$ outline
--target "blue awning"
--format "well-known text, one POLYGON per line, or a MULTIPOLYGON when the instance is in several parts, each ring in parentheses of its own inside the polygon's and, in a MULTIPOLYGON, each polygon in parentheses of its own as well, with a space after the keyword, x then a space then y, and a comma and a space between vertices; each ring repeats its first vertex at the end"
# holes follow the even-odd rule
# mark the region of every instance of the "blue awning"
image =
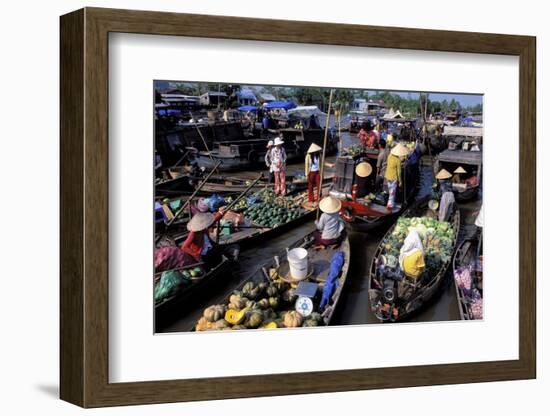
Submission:
POLYGON ((272 101, 274 102, 267 103, 264 107, 264 108, 269 109, 282 108, 286 110, 291 109, 296 107, 296 104, 292 102, 284 101, 272 101))
POLYGON ((255 106, 250 105, 246 105, 237 108, 238 111, 246 112, 251 111, 257 111, 257 107, 255 106))
POLYGON ((252 90, 245 89, 241 89, 237 94, 239 98, 244 99, 248 99, 256 101, 256 97, 252 90))

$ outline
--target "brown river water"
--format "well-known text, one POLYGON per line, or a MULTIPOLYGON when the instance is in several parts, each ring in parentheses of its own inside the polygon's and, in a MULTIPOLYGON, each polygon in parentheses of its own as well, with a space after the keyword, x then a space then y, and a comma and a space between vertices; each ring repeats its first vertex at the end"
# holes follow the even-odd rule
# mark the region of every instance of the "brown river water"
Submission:
MULTIPOLYGON (((355 325, 380 323, 371 311, 368 296, 368 273, 373 255, 380 241, 391 224, 386 227, 368 233, 362 232, 351 232, 349 236, 351 249, 351 262, 346 283, 330 325, 355 325)), ((308 233, 315 229, 312 221, 260 244, 261 245, 243 250, 240 255, 239 268, 225 283, 185 314, 182 318, 161 332, 178 332, 191 330, 205 308, 209 305, 222 302, 227 294, 262 264, 308 233)), ((409 319, 409 322, 430 322, 460 320, 452 275, 449 271, 438 295, 418 313, 409 319)), ((462 224, 471 227, 474 221, 481 204, 481 199, 460 205, 462 224)), ((431 158, 423 156, 419 196, 431 188, 433 178, 431 158)), ((354 135, 342 133, 344 148, 357 141, 354 135)), ((302 162, 287 165, 287 172, 304 171, 302 162)), ((232 176, 250 177, 256 175, 258 171, 233 173, 232 176)), ((327 169, 325 176, 333 175, 331 169, 327 169)), ((333 162, 336 156, 330 156, 327 161, 333 162)))

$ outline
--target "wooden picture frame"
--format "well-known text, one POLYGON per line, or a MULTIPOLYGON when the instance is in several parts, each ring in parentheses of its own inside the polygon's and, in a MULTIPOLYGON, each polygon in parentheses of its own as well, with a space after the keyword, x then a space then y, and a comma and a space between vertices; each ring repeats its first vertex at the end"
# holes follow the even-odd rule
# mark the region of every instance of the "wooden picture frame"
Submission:
POLYGON ((61 185, 60 352, 61 399, 83 407, 91 407, 327 392, 536 378, 536 150, 536 38, 527 36, 444 31, 198 15, 91 8, 85 8, 60 17, 61 89, 61 185), (519 269, 519 359, 515 360, 301 373, 127 383, 109 383, 108 374, 108 39, 110 32, 305 43, 509 55, 518 56, 520 69, 520 125, 519 232, 520 238, 519 269))

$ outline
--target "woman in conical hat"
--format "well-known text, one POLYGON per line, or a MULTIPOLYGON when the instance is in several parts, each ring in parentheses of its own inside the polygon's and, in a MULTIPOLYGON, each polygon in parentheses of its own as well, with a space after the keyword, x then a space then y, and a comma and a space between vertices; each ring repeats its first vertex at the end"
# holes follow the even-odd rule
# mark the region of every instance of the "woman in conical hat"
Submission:
POLYGON ((438 183, 437 187, 439 188, 438 191, 439 198, 441 199, 442 195, 446 192, 452 192, 452 184, 450 180, 452 176, 452 174, 445 169, 441 169, 437 174, 435 177, 437 179, 438 183))
POLYGON ((465 169, 461 166, 460 166, 454 170, 452 178, 452 183, 458 183, 458 184, 463 182, 462 177, 463 174, 467 173, 465 169))
POLYGON ((370 191, 373 185, 373 176, 371 176, 373 169, 370 163, 366 162, 362 162, 356 165, 355 172, 356 176, 355 180, 356 188, 356 192, 355 194, 357 198, 362 198, 366 196, 370 191))
POLYGON ((320 210, 323 212, 318 221, 315 222, 317 229, 314 233, 315 245, 318 248, 325 248, 326 246, 338 244, 340 242, 344 228, 344 225, 339 213, 341 206, 341 202, 339 199, 329 196, 327 196, 320 201, 319 206, 320 210))
POLYGON ((205 213, 198 213, 194 215, 188 223, 187 227, 189 234, 181 248, 183 252, 192 257, 194 261, 198 262, 203 261, 206 263, 212 263, 218 254, 217 248, 210 238, 208 232, 209 228, 223 217, 223 207, 219 211, 214 214, 209 212, 205 213))
MULTIPOLYGON (((321 157, 320 153, 322 149, 320 146, 313 142, 308 149, 305 159, 305 174, 307 178, 308 182, 308 201, 311 202, 317 201, 320 193, 320 171, 321 157)), ((325 163, 325 166, 334 166, 328 163, 325 163)))

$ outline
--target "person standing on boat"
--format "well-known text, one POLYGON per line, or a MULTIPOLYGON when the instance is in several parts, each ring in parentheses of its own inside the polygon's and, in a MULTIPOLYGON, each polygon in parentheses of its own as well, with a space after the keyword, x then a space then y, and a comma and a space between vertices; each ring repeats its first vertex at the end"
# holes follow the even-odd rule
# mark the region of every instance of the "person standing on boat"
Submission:
POLYGON ((273 146, 273 140, 269 140, 266 147, 267 147, 266 153, 264 158, 266 166, 269 170, 268 182, 269 184, 273 183, 274 176, 272 163, 271 158, 271 153, 273 146))
MULTIPOLYGON (((307 152, 305 159, 305 172, 308 182, 308 201, 311 202, 317 201, 320 194, 320 185, 321 181, 320 176, 320 168, 321 158, 320 153, 323 148, 312 142, 307 152)), ((325 162, 324 166, 332 167, 335 165, 325 162)))
POLYGON ((357 136, 361 142, 361 143, 364 148, 375 149, 377 142, 377 133, 373 129, 372 121, 368 120, 363 123, 362 127, 357 136))
POLYGON ((220 210, 214 214, 208 212, 204 213, 200 212, 194 215, 187 225, 189 235, 181 247, 182 251, 196 262, 203 262, 210 266, 217 264, 217 260, 219 259, 220 253, 214 242, 210 238, 208 231, 209 228, 223 217, 223 210, 221 207, 220 210))
POLYGON ((323 198, 319 204, 319 208, 323 212, 320 217, 315 223, 317 230, 313 233, 315 248, 322 248, 339 243, 344 229, 344 224, 339 214, 341 207, 341 202, 339 199, 329 196, 323 198))
POLYGON ((400 251, 399 262, 400 268, 407 277, 417 280, 425 269, 424 250, 419 234, 415 229, 412 229, 407 236, 400 251))
POLYGON ((384 177, 387 165, 387 162, 389 154, 389 149, 386 145, 386 140, 381 138, 378 145, 379 153, 377 159, 377 164, 376 166, 377 170, 377 174, 375 188, 377 190, 383 190, 384 177))
POLYGON ((279 194, 284 196, 286 193, 286 164, 287 156, 285 150, 283 146, 284 142, 281 137, 277 137, 274 142, 274 146, 271 150, 271 165, 275 179, 275 194, 279 194))
POLYGON ((403 144, 399 143, 390 151, 389 157, 388 155, 386 170, 384 176, 388 186, 389 195, 387 205, 388 211, 393 211, 395 204, 395 200, 398 188, 402 186, 402 163, 406 158, 408 154, 407 148, 403 144))

